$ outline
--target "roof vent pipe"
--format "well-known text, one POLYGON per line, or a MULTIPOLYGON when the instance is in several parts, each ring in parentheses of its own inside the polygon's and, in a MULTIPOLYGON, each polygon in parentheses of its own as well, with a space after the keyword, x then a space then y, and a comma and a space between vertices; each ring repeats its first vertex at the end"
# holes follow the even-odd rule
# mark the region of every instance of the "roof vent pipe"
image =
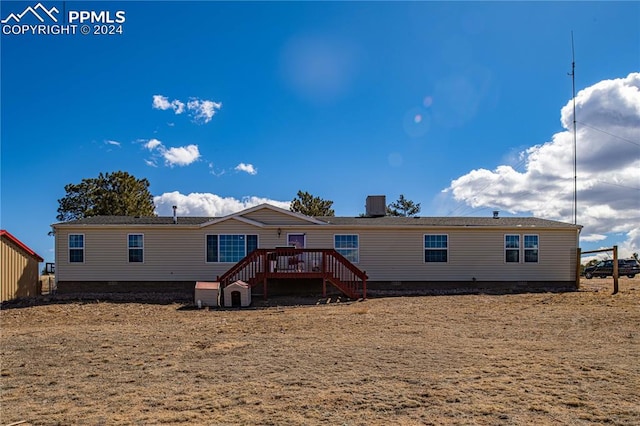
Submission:
POLYGON ((173 210, 173 223, 176 224, 177 224, 177 206, 173 205, 175 206, 172 206, 173 210))
POLYGON ((493 217, 494 219, 498 219, 499 217, 499 212, 498 210, 494 210, 493 213, 493 217))

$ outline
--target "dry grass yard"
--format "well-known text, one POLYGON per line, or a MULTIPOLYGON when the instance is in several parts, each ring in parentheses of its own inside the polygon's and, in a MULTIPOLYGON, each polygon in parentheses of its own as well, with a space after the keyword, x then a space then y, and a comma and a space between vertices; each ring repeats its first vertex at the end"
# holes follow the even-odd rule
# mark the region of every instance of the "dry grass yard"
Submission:
POLYGON ((1 424, 46 425, 178 424, 343 425, 449 425, 586 425, 591 424, 640 425, 640 277, 621 280, 619 295, 611 296, 611 279, 586 281, 583 290, 577 293, 374 298, 364 302, 279 306, 242 310, 194 310, 175 304, 72 302, 6 309, 1 312, 1 424))

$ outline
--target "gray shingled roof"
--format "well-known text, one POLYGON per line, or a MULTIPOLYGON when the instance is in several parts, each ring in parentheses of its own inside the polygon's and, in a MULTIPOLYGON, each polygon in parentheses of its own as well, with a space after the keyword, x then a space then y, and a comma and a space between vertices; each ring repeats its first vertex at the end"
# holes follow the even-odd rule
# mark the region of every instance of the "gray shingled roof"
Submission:
MULTIPOLYGON (((85 218, 66 222, 57 223, 56 225, 173 225, 173 217, 147 216, 138 217, 128 216, 93 216, 85 218)), ((216 219, 211 217, 195 217, 183 216, 178 218, 178 225, 197 225, 216 219)))
POLYGON ((574 227, 574 225, 562 222, 531 217, 502 217, 495 219, 492 217, 404 217, 385 216, 381 217, 317 217, 317 219, 334 225, 355 226, 413 226, 428 227, 432 226, 437 227, 506 227, 556 227, 561 228, 574 227))
MULTIPOLYGON (((386 216, 382 217, 317 217, 315 218, 330 225, 356 227, 360 226, 391 227, 417 226, 422 227, 528 227, 553 228, 565 228, 576 227, 571 224, 562 222, 531 217, 501 217, 497 219, 490 217, 399 217, 386 216)), ((199 217, 179 216, 177 225, 173 225, 173 217, 143 217, 121 216, 95 216, 82 219, 61 223, 55 225, 157 225, 190 226, 199 225, 220 218, 212 217, 199 217)))

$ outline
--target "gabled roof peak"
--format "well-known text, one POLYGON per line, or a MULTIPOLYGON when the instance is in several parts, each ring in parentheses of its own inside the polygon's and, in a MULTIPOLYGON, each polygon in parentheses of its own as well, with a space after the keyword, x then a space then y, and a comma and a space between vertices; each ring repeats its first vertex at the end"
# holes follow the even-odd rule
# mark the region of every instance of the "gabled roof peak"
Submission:
POLYGON ((207 226, 225 221, 229 219, 234 219, 246 221, 250 221, 250 219, 242 217, 243 216, 259 210, 267 209, 270 210, 306 221, 312 224, 325 225, 326 223, 316 218, 281 208, 267 203, 263 203, 228 215, 213 219, 202 224, 201 226, 207 226))

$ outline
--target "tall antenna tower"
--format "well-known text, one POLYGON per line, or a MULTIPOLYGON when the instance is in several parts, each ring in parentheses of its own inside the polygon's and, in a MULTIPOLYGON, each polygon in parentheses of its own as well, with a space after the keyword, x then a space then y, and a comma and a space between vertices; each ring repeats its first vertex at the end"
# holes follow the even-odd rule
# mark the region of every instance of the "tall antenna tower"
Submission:
POLYGON ((572 87, 573 109, 573 152, 574 162, 573 166, 574 176, 574 186, 573 209, 573 213, 574 225, 577 225, 577 143, 576 120, 576 104, 575 81, 575 56, 573 36, 573 31, 571 31, 572 60, 572 70, 569 74, 572 78, 572 87))

